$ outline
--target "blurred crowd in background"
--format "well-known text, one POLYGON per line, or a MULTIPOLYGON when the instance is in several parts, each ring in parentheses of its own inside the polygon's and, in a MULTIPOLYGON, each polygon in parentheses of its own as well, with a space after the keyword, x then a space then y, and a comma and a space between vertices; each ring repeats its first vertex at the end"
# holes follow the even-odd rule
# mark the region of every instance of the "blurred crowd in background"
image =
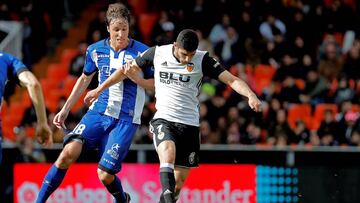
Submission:
MULTIPOLYGON (((235 144, 279 146, 297 145, 312 146, 360 146, 360 0, 193 0, 189 1, 169 0, 133 0, 131 4, 126 1, 122 1, 132 10, 131 29, 131 37, 152 46, 173 43, 180 29, 191 28, 196 30, 200 39, 199 49, 207 51, 221 61, 227 69, 247 82, 263 101, 263 112, 255 113, 249 108, 246 99, 222 84, 208 78, 204 78, 200 97, 201 131, 201 143, 214 144, 235 144), (135 5, 140 7, 145 5, 143 11, 151 18, 145 25, 135 5), (150 26, 149 32, 144 33, 144 26, 150 26)), ((114 1, 68 1, 22 0, 8 1, 0 1, 0 20, 14 20, 24 22, 25 26, 23 47, 24 61, 29 67, 43 57, 53 52, 59 42, 66 37, 66 31, 79 16, 86 6, 93 3, 103 4, 104 8, 99 10, 96 18, 91 21, 86 32, 86 38, 78 42, 78 52, 72 59, 68 69, 69 77, 75 78, 81 75, 86 48, 90 44, 108 36, 105 20, 106 5, 114 1)), ((153 92, 149 92, 142 118, 142 125, 135 138, 134 143, 152 143, 152 138, 148 130, 148 124, 155 111, 153 92)), ((32 140, 27 138, 24 128, 36 122, 35 112, 31 107, 25 111, 20 125, 15 129, 17 136, 16 142, 23 146, 31 145, 32 140)), ((88 107, 84 106, 68 116, 67 124, 69 128, 74 128, 88 107)), ((22 159, 43 161, 44 157, 41 153, 24 147, 23 149, 28 155, 22 159)), ((61 97, 56 108, 60 109, 67 97, 61 97)), ((49 123, 57 111, 49 110, 49 123)), ((90 89, 96 87, 98 81, 93 81, 90 89)))

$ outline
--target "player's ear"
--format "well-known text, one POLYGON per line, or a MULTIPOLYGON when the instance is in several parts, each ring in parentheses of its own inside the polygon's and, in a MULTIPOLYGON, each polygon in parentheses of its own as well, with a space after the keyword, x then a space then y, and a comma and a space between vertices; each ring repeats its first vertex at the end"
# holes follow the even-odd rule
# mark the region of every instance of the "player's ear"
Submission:
POLYGON ((108 32, 110 33, 110 29, 108 24, 106 27, 108 32))

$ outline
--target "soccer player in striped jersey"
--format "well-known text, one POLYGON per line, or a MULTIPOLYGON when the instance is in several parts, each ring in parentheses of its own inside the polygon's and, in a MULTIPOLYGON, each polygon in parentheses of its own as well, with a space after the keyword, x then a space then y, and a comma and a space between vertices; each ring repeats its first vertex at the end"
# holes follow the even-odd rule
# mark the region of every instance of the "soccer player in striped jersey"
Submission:
MULTIPOLYGON (((52 136, 52 132, 47 122, 46 109, 43 95, 40 83, 34 75, 29 70, 23 63, 23 62, 14 56, 6 52, 0 51, 0 99, 3 97, 5 89, 6 82, 9 80, 18 80, 22 86, 26 87, 31 99, 34 106, 37 118, 36 136, 39 143, 43 144, 46 146, 51 146, 53 137, 52 136)), ((2 159, 2 155, 1 142, 2 138, 1 125, 0 128, 0 164, 2 159)), ((0 107, 1 105, 1 99, 0 101, 0 107)))
MULTIPOLYGON (((189 29, 185 29, 179 33, 175 43, 162 46, 156 46, 149 49, 143 54, 124 66, 124 70, 119 69, 110 77, 96 89, 91 91, 86 95, 85 100, 93 100, 106 88, 114 84, 123 77, 123 74, 127 74, 140 68, 143 70, 153 66, 155 70, 154 77, 155 82, 156 112, 150 124, 150 130, 153 134, 154 144, 160 160, 160 180, 162 187, 162 193, 160 198, 160 202, 173 203, 179 198, 180 191, 192 167, 198 167, 200 143, 199 130, 199 101, 197 97, 199 93, 203 76, 208 76, 212 78, 217 79, 228 85, 238 93, 248 98, 248 104, 255 111, 261 111, 261 102, 256 95, 243 80, 233 75, 222 66, 219 62, 204 51, 197 50, 199 41, 195 31, 189 29)), ((139 81, 144 79, 138 78, 132 80, 139 81)))
MULTIPOLYGON (((153 69, 149 68, 144 71, 132 72, 135 74, 143 74, 142 76, 149 79, 139 83, 135 83, 131 80, 123 77, 123 80, 106 90, 92 104, 89 109, 80 122, 64 139, 64 147, 55 163, 50 169, 45 177, 36 202, 39 203, 45 202, 48 197, 52 194, 62 181, 69 166, 76 161, 82 150, 94 149, 98 149, 101 156, 98 166, 98 177, 109 192, 113 195, 115 202, 119 203, 130 201, 130 195, 124 192, 120 180, 116 175, 121 169, 121 164, 127 154, 134 135, 140 123, 140 119, 145 100, 145 93, 144 88, 153 88, 153 69)), ((99 73, 98 80, 100 84, 106 80, 109 76, 124 64, 137 56, 149 47, 139 42, 129 38, 129 25, 130 15, 129 10, 122 4, 116 3, 109 5, 106 15, 107 27, 110 37, 90 45, 87 50, 85 63, 83 73, 77 81, 69 97, 61 110, 54 118, 54 124, 60 128, 65 128, 64 122, 70 110, 88 86, 96 71, 99 73)))

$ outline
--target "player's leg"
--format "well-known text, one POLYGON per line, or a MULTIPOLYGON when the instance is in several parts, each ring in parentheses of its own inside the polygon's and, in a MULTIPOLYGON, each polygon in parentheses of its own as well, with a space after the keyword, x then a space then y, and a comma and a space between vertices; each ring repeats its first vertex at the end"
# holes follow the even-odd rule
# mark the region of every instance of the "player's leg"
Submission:
POLYGON ((176 183, 175 192, 175 200, 176 202, 179 198, 180 192, 189 174, 190 170, 190 168, 178 167, 177 165, 175 168, 175 179, 176 183))
POLYGON ((37 198, 36 203, 41 203, 46 202, 46 201, 51 194, 58 188, 64 178, 67 171, 70 165, 76 161, 80 154, 82 149, 82 144, 83 146, 82 140, 76 138, 71 140, 68 144, 66 144, 55 163, 52 166, 47 173, 44 179, 37 198))
POLYGON ((180 198, 180 192, 183 187, 188 176, 191 168, 198 167, 199 157, 200 143, 199 128, 196 126, 191 126, 183 124, 177 123, 176 122, 175 126, 178 130, 178 134, 176 134, 177 146, 175 165, 175 178, 176 182, 175 193, 175 202, 180 198))
POLYGON ((65 136, 64 141, 64 147, 58 158, 54 164, 49 170, 45 177, 41 187, 37 198, 36 203, 40 203, 45 202, 48 198, 59 186, 64 178, 68 168, 73 163, 77 160, 83 148, 84 143, 86 142, 86 148, 94 148, 96 145, 98 135, 102 133, 103 129, 102 120, 98 118, 98 114, 89 111, 82 119, 75 129, 65 136))
POLYGON ((162 193, 160 198, 160 202, 170 203, 174 203, 175 189, 175 180, 174 169, 176 149, 174 134, 177 129, 175 129, 170 125, 174 124, 163 119, 156 119, 151 121, 150 126, 150 130, 153 134, 153 138, 155 147, 160 161, 160 181, 162 188, 162 193))
POLYGON ((113 195, 114 199, 117 203, 128 202, 130 201, 130 196, 124 192, 120 179, 116 175, 121 169, 121 165, 127 154, 138 126, 138 125, 130 122, 124 121, 117 121, 114 129, 110 132, 109 137, 107 142, 98 167, 98 176, 101 181, 108 191, 113 195))

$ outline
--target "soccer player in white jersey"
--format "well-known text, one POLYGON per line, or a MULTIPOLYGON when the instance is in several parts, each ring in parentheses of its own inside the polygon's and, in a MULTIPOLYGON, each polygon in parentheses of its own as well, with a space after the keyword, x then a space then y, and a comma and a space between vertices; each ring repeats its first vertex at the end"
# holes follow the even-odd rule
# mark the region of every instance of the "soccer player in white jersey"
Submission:
MULTIPOLYGON (((140 68, 144 70, 149 67, 154 66, 155 71, 154 76, 155 82, 156 112, 150 124, 150 130, 153 134, 154 144, 160 160, 160 180, 162 187, 162 193, 160 198, 160 202, 173 203, 179 198, 180 191, 192 167, 198 167, 200 143, 199 130, 199 101, 197 97, 199 93, 203 76, 208 76, 219 80, 230 86, 238 93, 248 98, 248 104, 253 110, 257 112, 261 111, 261 103, 255 94, 244 81, 233 75, 229 72, 215 59, 209 56, 207 52, 197 50, 198 44, 198 38, 195 31, 189 29, 185 29, 179 33, 175 43, 162 46, 156 46, 149 49, 139 57, 124 66, 124 70, 119 69, 110 77, 96 89, 91 91, 86 95, 85 100, 92 101, 106 88, 114 84, 122 78, 123 74, 127 74, 140 68)), ((136 82, 143 81, 142 77, 130 78, 136 82)))
MULTIPOLYGON (((121 164, 127 154, 134 135, 140 123, 140 119, 145 99, 145 93, 144 88, 153 88, 153 69, 149 68, 143 71, 138 70, 138 73, 143 73, 143 76, 150 79, 137 83, 125 78, 120 82, 111 87, 102 93, 97 100, 93 102, 89 109, 80 122, 64 139, 64 147, 55 163, 50 169, 45 177, 37 199, 35 203, 40 203, 45 202, 61 183, 65 176, 66 172, 70 165, 76 161, 82 150, 98 149, 101 156, 98 166, 98 177, 107 189, 114 196, 114 201, 118 203, 129 202, 130 198, 129 194, 124 193, 120 180, 116 175, 121 169, 121 164)), ((85 91, 96 71, 99 73, 98 80, 100 84, 106 80, 115 70, 147 49, 147 46, 139 42, 129 38, 129 25, 130 15, 129 11, 122 3, 109 4, 106 16, 108 33, 110 33, 110 38, 99 41, 89 46, 87 50, 85 63, 83 73, 77 81, 69 97, 59 113, 54 118, 53 123, 59 128, 65 128, 64 122, 67 117, 69 112, 80 96, 85 91)))

